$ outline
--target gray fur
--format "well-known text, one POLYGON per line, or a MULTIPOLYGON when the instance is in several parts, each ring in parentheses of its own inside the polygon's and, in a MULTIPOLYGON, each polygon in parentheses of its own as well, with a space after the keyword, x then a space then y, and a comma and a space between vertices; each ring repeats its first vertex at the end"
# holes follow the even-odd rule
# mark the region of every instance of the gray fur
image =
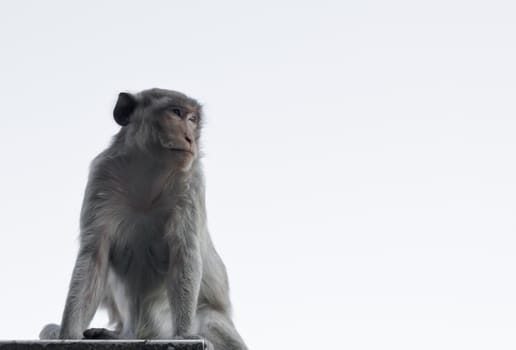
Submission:
POLYGON ((198 146, 202 123, 202 107, 194 100, 178 92, 159 89, 144 90, 137 95, 121 94, 115 112, 115 119, 123 126, 109 147, 94 159, 91 165, 81 213, 80 247, 72 277, 61 326, 47 324, 40 334, 40 339, 81 339, 99 305, 107 309, 113 330, 91 329, 85 335, 94 338, 149 339, 200 336, 208 340, 215 349, 247 349, 231 321, 228 282, 225 267, 214 247, 207 229, 204 182, 198 146))

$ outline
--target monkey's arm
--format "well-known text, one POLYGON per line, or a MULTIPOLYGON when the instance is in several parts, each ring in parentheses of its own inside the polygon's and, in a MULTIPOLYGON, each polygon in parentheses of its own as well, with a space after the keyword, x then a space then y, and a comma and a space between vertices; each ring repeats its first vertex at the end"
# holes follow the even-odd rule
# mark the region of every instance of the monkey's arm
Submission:
POLYGON ((185 336, 190 334, 192 327, 193 318, 196 310, 201 281, 202 271, 202 264, 199 240, 197 229, 197 225, 182 224, 175 225, 173 234, 169 237, 170 263, 167 281, 167 291, 175 329, 173 336, 185 336))
POLYGON ((73 272, 62 320, 60 336, 61 339, 79 339, 83 337, 83 331, 87 328, 93 317, 103 297, 107 274, 109 246, 107 241, 98 237, 84 237, 84 232, 81 236, 82 240, 80 249, 73 272))

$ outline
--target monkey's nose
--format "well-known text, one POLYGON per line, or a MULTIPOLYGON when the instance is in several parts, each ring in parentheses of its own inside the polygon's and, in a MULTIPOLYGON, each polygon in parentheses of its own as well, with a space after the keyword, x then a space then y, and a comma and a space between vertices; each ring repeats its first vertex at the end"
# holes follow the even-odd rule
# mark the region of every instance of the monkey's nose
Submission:
POLYGON ((190 146, 191 146, 192 142, 192 139, 187 135, 185 135, 185 139, 190 146))

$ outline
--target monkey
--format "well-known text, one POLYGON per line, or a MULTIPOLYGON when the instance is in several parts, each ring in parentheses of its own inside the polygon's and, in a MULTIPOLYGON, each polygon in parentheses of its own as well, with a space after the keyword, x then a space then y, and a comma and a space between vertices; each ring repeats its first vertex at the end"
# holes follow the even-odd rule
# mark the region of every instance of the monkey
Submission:
POLYGON ((91 162, 80 215, 79 249, 72 275, 61 324, 47 324, 40 333, 40 339, 204 339, 209 349, 220 350, 246 350, 247 346, 233 324, 226 267, 214 247, 208 230, 205 197, 205 188, 199 144, 204 118, 202 107, 196 100, 177 91, 154 88, 135 93, 120 92, 113 111, 114 120, 121 126, 110 145, 91 162), (112 329, 88 327, 98 307, 106 308, 112 329))

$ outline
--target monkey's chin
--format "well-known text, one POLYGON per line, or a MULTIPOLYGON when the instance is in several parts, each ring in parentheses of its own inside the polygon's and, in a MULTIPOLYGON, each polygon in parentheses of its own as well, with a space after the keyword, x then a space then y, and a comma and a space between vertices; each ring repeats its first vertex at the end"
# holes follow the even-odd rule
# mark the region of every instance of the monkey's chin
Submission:
POLYGON ((192 155, 186 158, 184 162, 180 168, 183 172, 187 172, 191 169, 195 159, 196 158, 192 155))
POLYGON ((191 169, 192 166, 196 157, 193 152, 175 149, 168 149, 167 152, 169 153, 170 161, 173 167, 178 169, 184 172, 186 172, 191 169))

